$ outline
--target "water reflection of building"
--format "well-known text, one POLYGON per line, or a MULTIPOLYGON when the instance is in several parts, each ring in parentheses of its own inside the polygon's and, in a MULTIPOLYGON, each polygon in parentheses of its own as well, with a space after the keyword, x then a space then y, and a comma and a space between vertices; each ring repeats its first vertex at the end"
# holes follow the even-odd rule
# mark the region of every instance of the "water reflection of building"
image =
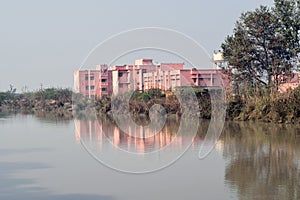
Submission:
POLYGON ((166 124, 162 130, 155 134, 152 132, 156 130, 146 129, 141 126, 135 126, 135 128, 129 128, 127 133, 119 129, 116 125, 109 121, 98 119, 100 120, 89 121, 79 120, 75 120, 75 124, 76 130, 75 136, 77 141, 82 141, 87 142, 91 141, 99 143, 99 148, 102 148, 103 144, 109 144, 110 141, 114 146, 130 152, 145 153, 155 151, 165 147, 178 148, 182 148, 186 144, 190 144, 193 140, 193 135, 189 135, 181 136, 176 135, 179 125, 174 124, 170 125, 166 124))
POLYGON ((222 152, 223 154, 224 146, 224 142, 222 140, 218 140, 215 145, 215 148, 217 152, 221 154, 222 152))

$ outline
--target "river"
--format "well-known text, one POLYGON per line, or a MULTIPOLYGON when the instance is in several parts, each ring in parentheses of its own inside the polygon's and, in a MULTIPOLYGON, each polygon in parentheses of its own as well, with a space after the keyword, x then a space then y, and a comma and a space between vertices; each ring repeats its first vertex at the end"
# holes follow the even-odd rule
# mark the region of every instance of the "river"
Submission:
POLYGON ((208 121, 201 121, 198 135, 187 134, 178 136, 179 123, 174 119, 167 120, 163 129, 154 134, 150 130, 142 130, 136 127, 130 130, 130 135, 126 134, 108 119, 86 120, 64 120, 40 118, 30 115, 12 115, 0 114, 0 200, 19 200, 52 199, 56 200, 77 199, 95 200, 102 199, 107 200, 114 199, 127 200, 142 199, 203 200, 250 199, 300 199, 300 125, 279 125, 254 122, 226 122, 222 134, 216 143, 214 150, 203 159, 198 159, 198 153, 204 138, 208 125, 208 121), (147 173, 134 174, 125 172, 132 170, 140 170, 145 168, 147 173))

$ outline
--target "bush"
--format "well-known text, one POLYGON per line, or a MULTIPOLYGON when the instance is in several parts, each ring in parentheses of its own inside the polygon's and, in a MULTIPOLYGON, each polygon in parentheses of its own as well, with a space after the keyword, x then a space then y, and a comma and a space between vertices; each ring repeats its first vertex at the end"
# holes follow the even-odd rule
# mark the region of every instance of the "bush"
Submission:
POLYGON ((40 90, 38 91, 33 93, 33 98, 37 100, 57 100, 66 101, 70 101, 72 97, 72 91, 70 89, 54 88, 48 88, 44 90, 40 90))

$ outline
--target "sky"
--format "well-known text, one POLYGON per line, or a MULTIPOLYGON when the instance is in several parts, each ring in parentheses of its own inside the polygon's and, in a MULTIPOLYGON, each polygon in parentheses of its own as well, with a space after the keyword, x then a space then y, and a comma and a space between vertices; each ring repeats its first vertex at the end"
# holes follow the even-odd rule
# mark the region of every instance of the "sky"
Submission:
MULTIPOLYGON (((242 12, 253 10, 261 5, 273 6, 273 0, 240 1, 236 0, 218 1, 196 0, 190 1, 154 0, 149 1, 137 0, 112 0, 98 1, 94 0, 78 1, 65 0, 41 1, 36 0, 18 1, 0 1, 0 91, 7 91, 11 83, 20 93, 25 86, 32 91, 40 88, 53 87, 73 88, 73 72, 81 67, 83 61, 95 46, 111 36, 130 29, 146 27, 161 27, 176 30, 189 36, 202 45, 211 55, 214 50, 218 50, 225 37, 232 33, 236 21, 242 12)), ((172 62, 172 60, 160 60, 160 62, 172 62)))

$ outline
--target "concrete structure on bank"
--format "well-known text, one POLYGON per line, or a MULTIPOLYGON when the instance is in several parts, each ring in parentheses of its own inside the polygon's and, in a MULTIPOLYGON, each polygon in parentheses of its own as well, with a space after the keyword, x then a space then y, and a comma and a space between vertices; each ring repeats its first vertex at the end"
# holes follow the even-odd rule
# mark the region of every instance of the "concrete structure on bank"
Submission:
MULTIPOLYGON (((104 95, 115 95, 123 93, 130 90, 144 91, 153 88, 158 88, 164 90, 173 89, 177 87, 188 86, 214 87, 213 86, 231 87, 231 84, 227 78, 222 72, 221 69, 215 68, 217 69, 184 69, 184 63, 165 63, 153 64, 153 59, 139 59, 135 61, 134 65, 129 65, 111 66, 109 69, 107 65, 98 65, 95 70, 78 70, 74 72, 74 87, 76 93, 80 93, 90 98, 94 97, 99 98, 104 95)), ((217 67, 219 63, 223 61, 219 54, 213 55, 220 60, 215 60, 214 63, 217 67)))

